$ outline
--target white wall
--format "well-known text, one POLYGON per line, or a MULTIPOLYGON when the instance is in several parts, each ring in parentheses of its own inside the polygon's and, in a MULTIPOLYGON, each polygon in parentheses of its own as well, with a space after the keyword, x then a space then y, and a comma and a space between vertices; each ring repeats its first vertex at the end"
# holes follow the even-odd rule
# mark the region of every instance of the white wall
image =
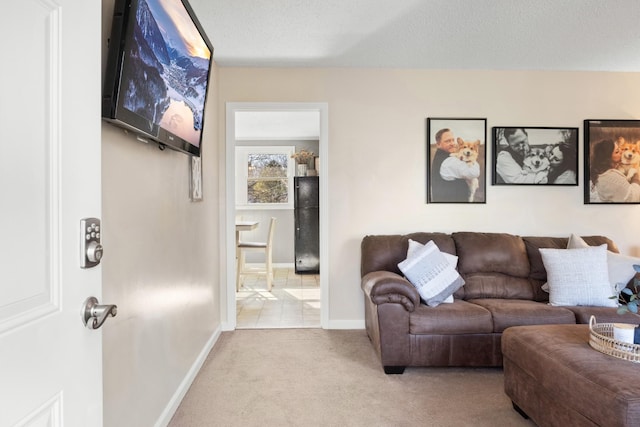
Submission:
MULTIPOLYGON (((607 235, 617 242, 622 252, 640 256, 640 246, 635 237, 640 235, 639 206, 623 205, 583 205, 583 158, 582 139, 584 119, 627 119, 640 117, 640 73, 561 72, 362 69, 297 69, 219 68, 219 110, 224 111, 225 102, 329 102, 329 154, 328 158, 329 210, 329 324, 334 327, 363 325, 364 314, 360 281, 360 243, 364 235, 426 231, 496 231, 527 235, 567 236, 571 233, 607 235), (426 117, 487 117, 489 144, 492 126, 580 127, 579 187, 490 186, 491 174, 487 169, 487 204, 425 204, 426 117)), ((218 121, 221 134, 219 143, 222 151, 225 121, 221 114, 218 121)), ((490 148, 486 158, 490 166, 492 153, 490 148)))
MULTIPOLYGON (((189 156, 168 149, 161 152, 155 144, 147 145, 136 141, 135 137, 108 123, 102 124, 103 242, 105 253, 102 263, 103 279, 103 300, 118 305, 118 315, 105 324, 103 331, 104 427, 151 426, 168 420, 195 371, 190 370, 203 358, 220 331, 219 288, 219 199, 216 93, 215 89, 210 91, 205 124, 202 160, 203 164, 203 201, 194 203, 189 201, 189 156)), ((113 5, 111 1, 103 1, 103 68, 106 61, 106 41, 109 35, 113 5)), ((217 87, 217 71, 213 70, 213 88, 217 87)))

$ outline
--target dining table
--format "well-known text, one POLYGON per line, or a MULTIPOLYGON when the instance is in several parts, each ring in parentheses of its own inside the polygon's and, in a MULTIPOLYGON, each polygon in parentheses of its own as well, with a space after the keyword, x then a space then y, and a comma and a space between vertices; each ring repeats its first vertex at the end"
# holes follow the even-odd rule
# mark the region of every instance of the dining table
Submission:
POLYGON ((239 241, 240 233, 242 231, 249 231, 253 230, 258 227, 259 223, 259 221, 247 220, 236 220, 235 224, 236 236, 236 248, 239 241))

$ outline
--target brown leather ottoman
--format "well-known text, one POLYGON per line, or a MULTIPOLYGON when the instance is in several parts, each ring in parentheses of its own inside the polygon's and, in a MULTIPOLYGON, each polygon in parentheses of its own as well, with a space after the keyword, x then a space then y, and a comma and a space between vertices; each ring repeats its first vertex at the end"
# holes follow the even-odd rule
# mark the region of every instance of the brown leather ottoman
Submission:
POLYGON ((588 325, 542 325, 538 326, 519 326, 506 329, 502 336, 502 345, 505 391, 512 401, 515 409, 541 426, 640 426, 640 365, 603 354, 591 348, 588 343, 589 335, 588 325))

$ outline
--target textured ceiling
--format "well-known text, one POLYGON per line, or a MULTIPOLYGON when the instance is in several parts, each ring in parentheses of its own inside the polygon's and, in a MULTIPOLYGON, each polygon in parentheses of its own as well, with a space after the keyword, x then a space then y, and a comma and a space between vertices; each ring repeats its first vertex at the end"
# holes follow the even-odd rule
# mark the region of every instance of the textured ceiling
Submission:
POLYGON ((189 0, 214 45, 214 59, 220 67, 242 66, 295 67, 375 67, 445 69, 502 69, 616 71, 640 71, 640 0, 189 0))

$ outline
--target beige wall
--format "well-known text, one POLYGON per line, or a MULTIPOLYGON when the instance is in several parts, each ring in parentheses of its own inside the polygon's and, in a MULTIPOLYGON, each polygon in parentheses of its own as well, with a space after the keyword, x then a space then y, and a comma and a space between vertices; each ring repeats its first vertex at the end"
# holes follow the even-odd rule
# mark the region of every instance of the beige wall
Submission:
MULTIPOLYGON (((329 152, 328 165, 329 201, 329 251, 330 326, 363 325, 363 303, 359 285, 360 243, 365 234, 402 233, 416 231, 498 231, 520 234, 566 236, 571 233, 608 235, 616 241, 623 253, 640 255, 640 236, 639 206, 609 205, 583 205, 583 158, 582 139, 584 119, 627 119, 640 117, 640 73, 624 73, 501 71, 446 71, 371 69, 293 69, 219 68, 219 111, 224 111, 225 102, 327 102, 329 107, 329 152), (425 204, 425 130, 427 117, 487 117, 489 143, 492 126, 527 126, 580 127, 579 187, 488 186, 486 205, 425 204)), ((224 149, 224 115, 219 115, 221 157, 224 149)), ((489 150, 487 164, 493 164, 489 150)), ((487 170, 487 183, 492 179, 487 170)))
MULTIPOLYGON (((218 157, 216 120, 218 115, 215 89, 210 93, 205 121, 205 139, 203 143, 203 202, 191 202, 189 198, 189 156, 169 149, 160 152, 157 145, 140 143, 131 135, 108 123, 102 124, 102 146, 103 242, 105 253, 102 263, 103 281, 103 302, 118 304, 118 315, 104 324, 103 340, 104 427, 150 426, 167 420, 188 384, 183 381, 196 373, 191 370, 220 332, 218 245, 219 203, 218 157)), ((113 0, 103 2, 103 68, 106 61, 106 42, 110 30, 113 0)), ((217 87, 217 72, 214 68, 213 87, 217 87)))

